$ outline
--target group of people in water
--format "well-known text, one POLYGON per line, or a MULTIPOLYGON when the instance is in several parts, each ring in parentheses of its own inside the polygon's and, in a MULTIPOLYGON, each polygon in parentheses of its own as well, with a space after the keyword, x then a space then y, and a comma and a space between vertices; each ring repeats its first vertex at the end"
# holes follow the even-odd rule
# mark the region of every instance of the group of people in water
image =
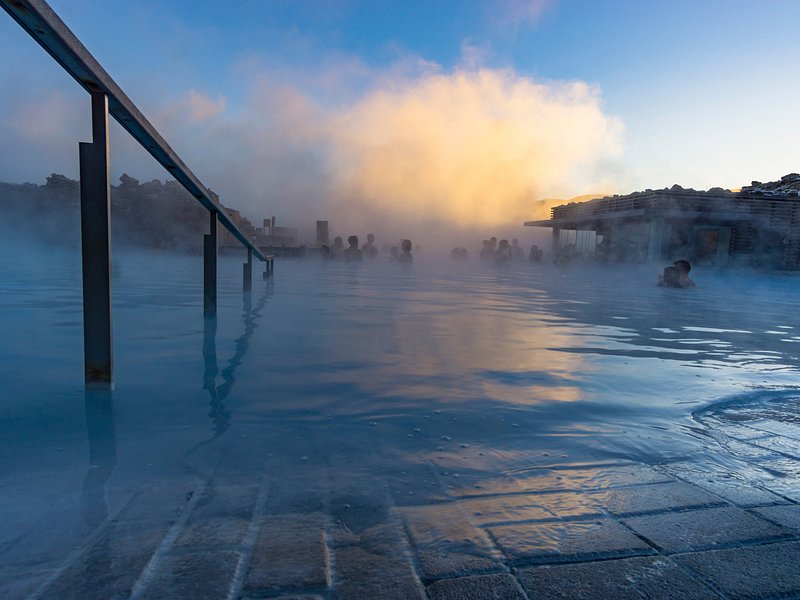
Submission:
MULTIPOLYGON (((487 262, 492 261, 498 264, 504 264, 510 262, 521 262, 525 261, 525 253, 517 238, 512 238, 510 245, 507 239, 498 240, 495 236, 482 241, 482 246, 479 253, 480 259, 487 262)), ((543 256, 543 251, 534 244, 530 250, 528 257, 529 262, 540 262, 543 256)), ((451 252, 451 258, 462 259, 469 257, 465 248, 454 248, 451 252)))
POLYGON ((691 265, 688 260, 683 259, 677 260, 671 265, 664 268, 663 273, 658 276, 657 285, 661 287, 678 288, 691 288, 696 286, 695 282, 688 276, 691 269, 691 265))
MULTIPOLYGON (((359 238, 355 234, 348 237, 348 247, 344 246, 343 237, 336 237, 331 246, 325 245, 320 246, 320 254, 323 259, 337 260, 341 259, 347 262, 359 262, 368 259, 374 259, 388 250, 389 258, 393 262, 409 264, 413 262, 412 250, 413 246, 409 239, 403 239, 399 247, 385 245, 379 250, 375 243, 375 234, 368 234, 366 243, 359 247, 359 238)), ((512 238, 511 243, 506 239, 491 238, 483 240, 479 255, 482 261, 493 262, 498 265, 513 262, 522 262, 526 260, 525 253, 517 238, 512 238)), ((661 287, 676 288, 690 288, 696 285, 689 275, 692 266, 688 260, 681 259, 664 268, 662 273, 658 275, 657 285, 661 287)), ((553 258, 555 265, 563 266, 578 254, 573 245, 558 249, 553 258)), ((529 249, 527 260, 532 263, 541 263, 544 255, 544 251, 534 244, 529 249)), ((451 259, 467 259, 470 255, 464 247, 456 247, 451 250, 451 259)))
MULTIPOLYGON (((375 244, 375 234, 367 234, 367 242, 359 248, 359 238, 355 235, 348 236, 348 247, 344 248, 343 237, 336 237, 331 247, 326 244, 320 247, 320 253, 323 259, 337 260, 342 259, 348 262, 361 262, 364 258, 373 259, 379 257, 379 250, 375 244)), ((409 264, 413 261, 411 240, 403 239, 399 248, 393 245, 389 249, 390 259, 395 262, 409 264)))

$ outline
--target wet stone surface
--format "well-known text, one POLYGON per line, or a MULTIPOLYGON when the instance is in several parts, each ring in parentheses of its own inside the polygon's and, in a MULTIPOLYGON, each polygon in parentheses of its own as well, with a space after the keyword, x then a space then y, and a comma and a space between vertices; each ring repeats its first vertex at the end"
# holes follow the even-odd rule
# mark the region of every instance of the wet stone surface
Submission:
POLYGON ((591 520, 550 523, 535 523, 510 526, 489 527, 489 532, 509 559, 515 564, 560 562, 580 560, 588 560, 655 553, 653 548, 620 524, 610 519, 591 520))
POLYGON ((454 579, 443 580, 434 583, 428 587, 428 594, 432 600, 528 600, 517 579, 508 574, 490 574, 454 579))
POLYGON ((626 559, 562 565, 551 565, 520 569, 517 574, 524 588, 532 598, 540 598, 593 600, 597 598, 632 599, 646 598, 667 600, 677 598, 688 600, 716 599, 721 597, 702 582, 700 578, 687 569, 682 568, 666 557, 639 557, 626 559))
POLYGON ((753 543, 781 539, 790 535, 789 531, 736 507, 724 507, 628 518, 623 520, 624 524, 662 550, 669 553, 701 550, 710 548, 753 543))
POLYGON ((761 598, 794 597, 800 594, 800 571, 797 567, 800 562, 800 544, 793 542, 761 545, 679 555, 674 557, 675 563, 690 569, 730 598, 761 598))
POLYGON ((682 482, 672 482, 659 484, 629 487, 597 493, 598 501, 611 513, 618 516, 673 510, 719 505, 724 503, 721 499, 695 486, 682 482))

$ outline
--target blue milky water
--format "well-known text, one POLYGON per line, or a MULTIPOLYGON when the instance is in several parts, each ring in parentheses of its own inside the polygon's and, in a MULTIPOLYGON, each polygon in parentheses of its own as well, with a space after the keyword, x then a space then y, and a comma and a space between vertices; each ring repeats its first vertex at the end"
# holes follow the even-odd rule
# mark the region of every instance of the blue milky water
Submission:
MULTIPOLYGON (((655 287, 656 267, 556 267, 515 264, 502 269, 475 261, 457 262, 420 255, 409 269, 379 259, 359 266, 313 260, 278 260, 273 280, 264 282, 257 264, 252 294, 242 296, 240 258, 221 258, 218 317, 214 322, 202 318, 202 263, 199 257, 127 251, 115 254, 113 283, 116 386, 111 402, 101 409, 83 392, 80 257, 72 252, 28 249, 6 252, 0 259, 1 394, 0 403, 0 519, 9 524, 0 538, 0 560, 7 562, 22 535, 42 521, 51 522, 62 503, 84 495, 93 469, 98 469, 110 500, 140 486, 167 485, 176 470, 210 474, 225 468, 257 481, 265 468, 316 479, 329 469, 384 471, 446 457, 484 477, 545 465, 631 460, 649 463, 714 453, 713 441, 699 434, 692 413, 723 402, 797 389, 800 362, 799 277, 782 274, 692 272, 699 287, 688 291, 655 287)), ((398 493, 415 494, 413 478, 398 493)))

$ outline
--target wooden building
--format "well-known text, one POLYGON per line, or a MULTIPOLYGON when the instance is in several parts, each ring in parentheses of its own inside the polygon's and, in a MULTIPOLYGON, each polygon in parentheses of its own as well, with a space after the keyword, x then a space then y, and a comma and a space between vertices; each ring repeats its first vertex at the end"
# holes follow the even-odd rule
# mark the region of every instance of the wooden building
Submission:
POLYGON ((561 205, 551 208, 551 219, 525 222, 526 226, 553 228, 553 253, 563 252, 566 247, 572 254, 591 255, 598 260, 638 262, 653 261, 669 261, 686 258, 694 263, 704 263, 722 266, 730 264, 782 270, 800 270, 800 175, 791 174, 772 184, 762 184, 756 182, 737 193, 717 188, 707 191, 698 191, 674 186, 668 189, 652 190, 561 205))

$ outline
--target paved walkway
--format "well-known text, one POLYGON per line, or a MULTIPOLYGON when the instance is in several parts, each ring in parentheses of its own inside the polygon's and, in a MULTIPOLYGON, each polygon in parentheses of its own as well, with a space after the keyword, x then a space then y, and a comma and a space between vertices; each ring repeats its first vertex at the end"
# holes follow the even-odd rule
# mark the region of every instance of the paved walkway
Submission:
POLYGON ((629 462, 543 467, 489 480, 423 461, 404 470, 388 465, 362 471, 335 465, 315 483, 286 476, 284 467, 256 482, 221 465, 209 477, 190 473, 143 491, 117 504, 65 560, 0 566, 0 594, 4 598, 226 598, 337 599, 430 598, 434 600, 576 598, 800 598, 800 424, 770 419, 768 415, 738 423, 710 416, 700 418, 703 434, 715 436, 722 456, 713 465, 675 459, 653 467, 629 462))

